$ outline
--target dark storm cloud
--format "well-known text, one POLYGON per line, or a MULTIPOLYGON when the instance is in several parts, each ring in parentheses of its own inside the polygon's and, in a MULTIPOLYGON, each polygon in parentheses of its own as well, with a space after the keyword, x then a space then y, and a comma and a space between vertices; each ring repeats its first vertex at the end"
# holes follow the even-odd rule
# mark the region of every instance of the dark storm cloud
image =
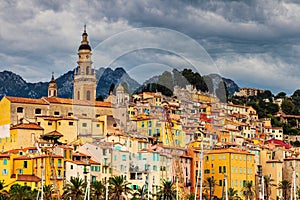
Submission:
MULTIPOLYGON (((222 75, 234 79, 242 86, 266 87, 276 92, 282 90, 290 93, 299 86, 298 78, 300 74, 299 64, 300 42, 300 6, 297 0, 283 1, 279 0, 267 1, 256 0, 248 1, 195 1, 168 0, 160 1, 156 0, 150 1, 143 0, 87 1, 52 1, 3 1, 0 5, 0 21, 1 25, 0 34, 0 70, 8 69, 20 74, 29 81, 48 80, 52 70, 57 74, 61 74, 75 67, 77 49, 80 42, 83 24, 87 23, 89 37, 92 47, 96 47, 98 43, 117 33, 134 28, 145 27, 158 27, 169 28, 183 33, 197 40, 207 51, 218 65, 222 75), (280 81, 285 78, 290 81, 286 82, 280 81), (39 71, 42 67, 44 71, 39 71)), ((144 53, 134 54, 132 58, 127 57, 122 60, 122 65, 136 65, 135 58, 142 65, 148 62, 144 53)), ((157 63, 166 64, 162 59, 178 60, 177 56, 171 56, 164 53, 152 51, 148 58, 157 59, 157 63)), ((102 55, 97 55, 97 51, 94 51, 95 67, 100 67, 102 55)))

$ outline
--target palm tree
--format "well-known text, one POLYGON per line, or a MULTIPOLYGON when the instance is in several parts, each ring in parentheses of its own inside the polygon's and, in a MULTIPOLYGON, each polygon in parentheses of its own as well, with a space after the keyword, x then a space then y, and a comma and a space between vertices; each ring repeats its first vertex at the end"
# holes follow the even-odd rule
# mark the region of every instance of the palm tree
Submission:
MULTIPOLYGON (((29 188, 29 194, 28 192, 26 200, 31 200, 36 199, 36 198, 38 194, 38 190, 36 189, 30 190, 30 188, 31 187, 25 186, 29 188)), ((52 198, 48 199, 50 200, 52 198)))
POLYGON ((173 186, 173 182, 171 181, 163 180, 162 185, 160 188, 160 189, 157 194, 159 200, 163 199, 164 200, 172 200, 176 198, 176 191, 173 186))
POLYGON ((243 194, 243 196, 244 196, 246 200, 252 200, 254 198, 255 190, 254 186, 253 185, 252 181, 246 181, 244 185, 242 190, 243 194))
POLYGON ((43 197, 44 199, 48 199, 51 200, 52 199, 52 195, 54 191, 53 187, 50 185, 44 185, 43 188, 43 197))
POLYGON ((104 199, 105 189, 105 185, 100 181, 94 181, 93 183, 92 181, 91 188, 92 199, 99 200, 100 200, 104 199))
POLYGON ((19 184, 15 184, 13 185, 12 185, 9 191, 9 197, 10 195, 9 199, 14 200, 24 200, 29 198, 29 194, 31 193, 31 188, 28 186, 22 186, 19 184))
POLYGON ((229 188, 228 191, 228 196, 229 200, 237 200, 241 198, 238 196, 238 190, 236 190, 233 188, 229 188))
POLYGON ((287 193, 288 189, 292 188, 291 187, 291 183, 290 182, 286 180, 282 180, 278 185, 278 189, 281 189, 282 191, 282 195, 283 193, 284 200, 287 200, 287 193))
POLYGON ((86 184, 82 179, 75 177, 76 178, 71 177, 70 182, 66 184, 65 188, 64 189, 63 198, 64 196, 67 200, 69 198, 79 200, 77 199, 82 199, 85 193, 86 184))
POLYGON ((132 192, 132 190, 129 186, 130 184, 132 184, 125 180, 124 176, 114 176, 116 177, 111 177, 109 180, 109 189, 110 199, 121 200, 126 196, 132 192))
POLYGON ((264 175, 264 186, 265 190, 266 200, 269 200, 269 198, 271 194, 271 187, 275 186, 277 185, 272 182, 274 182, 274 178, 273 180, 269 175, 264 175))
POLYGON ((300 199, 300 188, 298 188, 297 191, 297 199, 300 199))
POLYGON ((138 199, 142 199, 144 197, 146 199, 148 199, 148 190, 145 186, 144 184, 143 186, 138 188, 134 193, 133 195, 133 199, 138 200, 138 199))
POLYGON ((187 197, 188 200, 194 200, 195 198, 195 194, 191 193, 192 194, 188 194, 187 197))
POLYGON ((5 189, 5 187, 8 185, 5 185, 5 181, 3 180, 4 181, 0 181, 0 199, 5 199, 8 195, 8 193, 5 189))
POLYGON ((216 182, 213 177, 209 177, 205 179, 204 184, 209 187, 210 200, 212 200, 212 198, 214 191, 215 185, 216 187, 216 182))

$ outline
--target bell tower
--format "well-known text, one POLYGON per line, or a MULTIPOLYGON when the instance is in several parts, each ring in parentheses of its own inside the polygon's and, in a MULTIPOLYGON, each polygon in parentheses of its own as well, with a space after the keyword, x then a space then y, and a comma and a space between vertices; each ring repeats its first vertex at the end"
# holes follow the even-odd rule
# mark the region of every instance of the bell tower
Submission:
POLYGON ((58 92, 58 88, 55 80, 54 77, 53 73, 52 72, 52 76, 48 86, 48 97, 57 97, 58 94, 57 90, 58 92))
POLYGON ((74 73, 74 84, 73 99, 76 100, 95 101, 96 97, 96 72, 94 68, 92 66, 93 63, 91 57, 92 56, 91 49, 88 39, 88 35, 86 31, 86 24, 84 27, 84 31, 82 35, 82 40, 80 45, 78 49, 78 59, 77 63, 78 65, 75 70, 74 73))

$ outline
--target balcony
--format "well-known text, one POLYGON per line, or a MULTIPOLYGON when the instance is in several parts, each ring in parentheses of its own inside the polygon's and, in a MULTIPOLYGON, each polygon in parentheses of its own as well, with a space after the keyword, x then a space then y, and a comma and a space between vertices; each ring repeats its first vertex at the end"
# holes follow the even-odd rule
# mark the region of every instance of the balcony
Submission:
POLYGON ((104 162, 103 161, 102 166, 107 167, 108 167, 110 166, 110 162, 104 162))
POLYGON ((54 179, 59 180, 64 180, 65 178, 66 177, 58 176, 50 176, 51 181, 52 180, 56 180, 54 179))

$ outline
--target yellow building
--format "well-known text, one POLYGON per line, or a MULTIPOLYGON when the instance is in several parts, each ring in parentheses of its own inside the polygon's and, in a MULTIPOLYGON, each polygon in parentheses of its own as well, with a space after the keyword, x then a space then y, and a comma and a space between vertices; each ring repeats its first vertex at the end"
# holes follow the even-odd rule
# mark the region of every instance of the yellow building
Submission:
POLYGON ((44 129, 40 126, 38 124, 32 123, 28 123, 26 124, 19 124, 11 127, 10 129, 10 133, 9 137, 1 138, 0 139, 0 148, 4 151, 10 150, 12 149, 29 147, 30 146, 34 146, 37 141, 39 140, 40 136, 44 134, 44 129))
MULTIPOLYGON (((5 184, 9 187, 14 184, 17 184, 29 186, 33 189, 40 189, 43 180, 44 185, 54 185, 56 190, 55 189, 55 194, 60 194, 63 189, 64 183, 64 172, 65 174, 64 163, 65 159, 64 156, 53 154, 51 149, 43 149, 43 154, 38 153, 37 147, 28 147, 30 148, 18 149, 14 149, 4 153, 0 154, 0 168, 2 173, 0 175, 0 179, 4 180, 5 184), (42 172, 44 169, 44 175, 42 178, 42 172)), ((59 148, 63 150, 67 158, 70 153, 67 148, 59 148)))
POLYGON ((239 192, 239 196, 242 197, 241 192, 246 181, 249 181, 253 183, 253 187, 255 184, 255 163, 254 154, 250 154, 248 151, 244 151, 236 149, 216 149, 218 150, 213 150, 205 152, 204 157, 203 163, 204 180, 211 176, 216 182, 216 185, 214 191, 214 195, 221 199, 222 195, 222 189, 224 185, 224 176, 227 175, 227 184, 228 188, 233 188, 239 192))

